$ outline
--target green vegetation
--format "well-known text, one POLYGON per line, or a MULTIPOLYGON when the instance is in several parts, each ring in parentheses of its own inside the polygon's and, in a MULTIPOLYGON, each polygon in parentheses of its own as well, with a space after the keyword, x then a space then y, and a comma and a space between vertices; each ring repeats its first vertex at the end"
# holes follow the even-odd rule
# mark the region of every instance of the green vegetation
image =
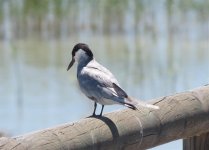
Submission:
MULTIPOLYGON (((98 31, 102 32, 106 34, 111 34, 114 29, 114 33, 120 34, 124 32, 124 24, 126 24, 126 18, 127 12, 131 11, 135 21, 134 29, 135 27, 137 30, 138 22, 142 19, 147 17, 145 16, 152 14, 154 9, 159 8, 160 11, 161 7, 157 7, 159 3, 164 5, 169 17, 171 18, 176 15, 176 13, 180 14, 183 18, 187 18, 187 15, 192 12, 196 15, 198 19, 204 21, 208 17, 209 11, 209 1, 205 0, 201 1, 195 0, 185 0, 181 1, 173 0, 168 0, 164 2, 148 0, 133 0, 131 1, 113 0, 64 0, 60 1, 56 0, 2 0, 0 3, 0 23, 2 24, 5 20, 5 14, 8 10, 10 19, 12 23, 14 22, 16 26, 14 30, 14 36, 27 36, 29 32, 24 30, 28 30, 28 24, 32 30, 30 34, 35 35, 43 32, 44 25, 50 30, 54 30, 56 36, 59 36, 61 31, 60 31, 64 22, 68 31, 65 32, 72 34, 76 33, 81 30, 90 30, 95 33, 98 31), (18 33, 20 32, 26 32, 24 33, 18 33)), ((149 25, 147 26, 150 31, 149 25)))

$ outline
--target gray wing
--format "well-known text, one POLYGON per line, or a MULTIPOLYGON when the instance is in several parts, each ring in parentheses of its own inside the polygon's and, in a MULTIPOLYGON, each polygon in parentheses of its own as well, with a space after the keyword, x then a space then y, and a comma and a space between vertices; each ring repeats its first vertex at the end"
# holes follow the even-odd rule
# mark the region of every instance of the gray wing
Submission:
POLYGON ((127 96, 127 95, 124 90, 121 89, 118 83, 118 82, 111 72, 107 69, 99 64, 95 61, 93 64, 89 64, 85 67, 82 70, 78 76, 78 78, 81 90, 89 97, 93 97, 97 99, 101 99, 103 98, 107 99, 111 99, 118 102, 121 101, 122 103, 127 96))
POLYGON ((118 85, 120 84, 118 82, 112 73, 106 68, 97 62, 98 61, 93 60, 89 63, 88 64, 86 67, 93 70, 90 71, 94 71, 94 69, 95 69, 101 72, 109 77, 111 81, 117 84, 118 85))

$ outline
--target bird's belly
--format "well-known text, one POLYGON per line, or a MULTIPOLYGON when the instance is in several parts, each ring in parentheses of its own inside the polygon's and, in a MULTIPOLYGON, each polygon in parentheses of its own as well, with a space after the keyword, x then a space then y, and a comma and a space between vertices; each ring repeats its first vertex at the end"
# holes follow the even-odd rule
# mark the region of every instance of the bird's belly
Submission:
POLYGON ((108 99, 104 99, 104 98, 96 101, 99 102, 97 103, 104 105, 108 105, 119 104, 121 104, 113 100, 108 99))
POLYGON ((85 88, 81 86, 80 87, 81 91, 90 99, 98 103, 104 105, 108 105, 119 104, 121 104, 113 100, 104 98, 101 94, 102 93, 95 91, 97 90, 88 90, 85 88))

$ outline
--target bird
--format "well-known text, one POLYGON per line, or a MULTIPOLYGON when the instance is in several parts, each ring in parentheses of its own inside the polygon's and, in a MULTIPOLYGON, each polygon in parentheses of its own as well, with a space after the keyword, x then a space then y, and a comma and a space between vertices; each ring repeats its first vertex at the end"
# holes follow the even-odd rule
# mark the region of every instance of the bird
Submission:
POLYGON ((97 62, 95 59, 92 51, 87 44, 83 43, 77 43, 73 48, 71 53, 72 57, 71 61, 67 67, 67 71, 72 67, 75 62, 77 63, 77 78, 80 89, 90 100, 94 101, 94 108, 92 116, 96 116, 97 103, 101 104, 102 106, 99 116, 102 116, 104 105, 108 105, 117 104, 123 105, 133 110, 138 110, 136 105, 140 105, 149 108, 155 109, 159 109, 159 107, 154 105, 143 103, 142 102, 130 97, 121 87, 119 83, 113 74, 106 68, 97 62))

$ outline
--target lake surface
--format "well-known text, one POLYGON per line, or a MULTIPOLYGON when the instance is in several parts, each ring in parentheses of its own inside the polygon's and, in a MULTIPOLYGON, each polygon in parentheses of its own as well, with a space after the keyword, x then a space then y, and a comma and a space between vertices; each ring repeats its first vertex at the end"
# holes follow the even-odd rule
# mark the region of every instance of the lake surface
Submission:
MULTIPOLYGON (((192 89, 209 83, 209 16, 206 11, 204 5, 200 5, 201 9, 185 4, 181 7, 176 7, 182 4, 176 0, 173 4, 168 4, 164 1, 152 4, 142 1, 140 5, 135 1, 131 1, 125 4, 117 5, 116 10, 112 9, 106 12, 106 5, 101 2, 97 4, 98 15, 91 9, 95 7, 93 1, 79 1, 74 3, 64 0, 64 4, 60 4, 61 10, 66 13, 61 15, 62 17, 57 16, 55 1, 48 2, 44 7, 48 7, 47 11, 40 14, 41 18, 37 19, 31 19, 31 11, 23 18, 25 9, 32 6, 21 0, 18 0, 17 13, 15 14, 12 6, 16 6, 14 1, 4 1, 0 7, 2 13, 0 29, 0 117, 1 119, 0 130, 5 132, 13 136, 64 123, 78 120, 92 114, 93 110, 93 103, 85 98, 79 90, 77 83, 75 65, 68 73, 66 69, 71 59, 71 51, 74 45, 79 42, 87 43, 93 51, 96 59, 114 73, 123 88, 132 96, 146 101, 151 99, 192 89), (18 17, 27 24, 24 24, 14 18, 18 17), (80 10, 76 14, 74 10, 80 10), (68 5, 71 9, 66 9, 68 5), (120 16, 116 16, 120 11, 120 16)), ((182 140, 177 141, 152 149, 156 150, 165 149, 182 149, 182 140)), ((107 106, 103 109, 105 113, 125 108, 121 106, 107 106)))

